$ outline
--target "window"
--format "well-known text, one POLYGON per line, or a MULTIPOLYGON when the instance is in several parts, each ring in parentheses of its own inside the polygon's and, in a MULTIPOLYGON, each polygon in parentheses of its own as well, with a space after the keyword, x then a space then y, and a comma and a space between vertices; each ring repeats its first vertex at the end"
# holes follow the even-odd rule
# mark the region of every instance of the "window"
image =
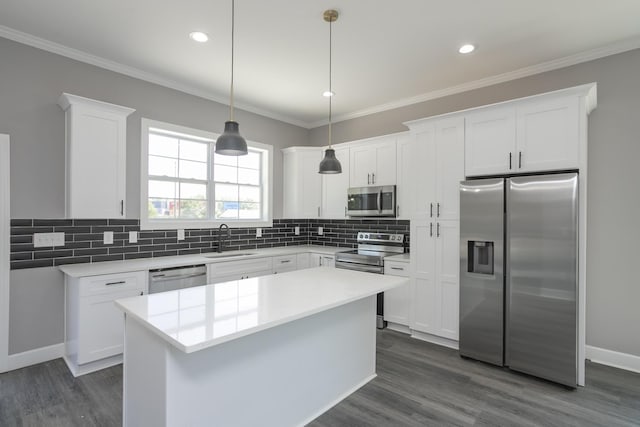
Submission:
POLYGON ((223 222, 236 227, 253 226, 271 226, 271 163, 273 148, 267 145, 248 141, 249 153, 245 156, 222 156, 214 153, 216 134, 159 122, 143 119, 142 126, 141 208, 141 225, 142 229, 203 228, 216 227, 223 222))

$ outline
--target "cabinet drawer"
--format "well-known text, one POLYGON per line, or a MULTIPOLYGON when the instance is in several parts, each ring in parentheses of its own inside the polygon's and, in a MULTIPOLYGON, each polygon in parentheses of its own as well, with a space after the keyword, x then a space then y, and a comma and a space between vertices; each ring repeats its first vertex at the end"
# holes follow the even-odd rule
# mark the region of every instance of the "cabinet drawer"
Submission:
POLYGON ((296 253, 291 255, 286 255, 274 257, 272 258, 273 266, 273 273, 279 273, 287 271, 292 271, 297 269, 297 257, 296 253))
POLYGON ((209 264, 209 270, 210 276, 227 275, 233 275, 237 273, 248 273, 267 270, 272 271, 272 260, 269 256, 268 258, 251 259, 232 261, 228 261, 209 264))
POLYGON ((409 277, 409 263, 399 262, 385 261, 384 266, 384 275, 392 275, 396 276, 409 277))
POLYGON ((141 291, 146 289, 147 275, 147 271, 137 271, 133 272, 86 277, 79 279, 79 291, 80 297, 105 294, 120 293, 124 291, 139 290, 141 291))

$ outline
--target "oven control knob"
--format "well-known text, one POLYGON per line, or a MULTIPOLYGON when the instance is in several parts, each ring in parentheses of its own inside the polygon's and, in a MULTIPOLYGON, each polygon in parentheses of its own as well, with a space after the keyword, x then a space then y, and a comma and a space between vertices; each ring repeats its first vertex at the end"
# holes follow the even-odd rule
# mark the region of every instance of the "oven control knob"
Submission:
POLYGON ((369 234, 365 234, 364 237, 365 239, 369 239, 369 234))

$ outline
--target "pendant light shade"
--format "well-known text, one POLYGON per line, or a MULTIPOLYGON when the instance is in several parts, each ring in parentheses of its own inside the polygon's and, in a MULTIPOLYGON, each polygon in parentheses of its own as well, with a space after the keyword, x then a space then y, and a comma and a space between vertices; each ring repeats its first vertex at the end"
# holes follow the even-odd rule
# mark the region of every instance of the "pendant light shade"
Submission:
POLYGON ((319 168, 319 173, 324 174, 337 174, 342 173, 341 165, 335 155, 335 150, 330 148, 325 151, 325 156, 320 163, 319 168))
POLYGON ((232 0, 232 29, 231 38, 232 42, 231 51, 231 76, 230 99, 230 120, 226 121, 223 134, 217 140, 215 146, 215 154, 237 156, 248 154, 247 144, 245 140, 239 133, 239 125, 234 119, 234 59, 234 38, 235 16, 235 1, 232 0))
POLYGON ((237 122, 233 121, 226 121, 223 134, 216 140, 215 151, 217 154, 234 156, 245 155, 248 153, 246 140, 239 134, 239 126, 237 122))
MULTIPOLYGON (((335 151, 332 147, 332 124, 331 120, 332 116, 332 100, 333 96, 329 96, 329 118, 328 129, 329 147, 325 152, 325 156, 319 166, 319 174, 337 174, 342 173, 341 164, 335 155, 335 151)), ((335 10, 326 10, 323 15, 324 20, 329 23, 329 89, 328 93, 333 93, 332 88, 332 23, 338 19, 338 12, 335 10)))

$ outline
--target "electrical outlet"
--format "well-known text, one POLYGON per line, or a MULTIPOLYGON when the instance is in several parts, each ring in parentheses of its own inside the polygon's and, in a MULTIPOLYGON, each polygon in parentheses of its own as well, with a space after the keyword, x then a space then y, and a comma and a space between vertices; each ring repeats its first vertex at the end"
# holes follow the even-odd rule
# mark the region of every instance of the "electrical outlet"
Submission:
POLYGON ((177 240, 185 240, 185 230, 183 229, 178 229, 177 232, 177 240))
POLYGON ((136 231, 130 231, 129 234, 129 243, 137 243, 138 239, 138 232, 136 231))
POLYGON ((295 226, 294 230, 294 234, 296 235, 300 235, 300 228, 299 226, 295 226))
POLYGON ((318 227, 318 235, 321 236, 323 235, 323 227, 318 227))
POLYGON ((34 233, 33 238, 33 243, 34 247, 46 247, 65 246, 65 236, 64 232, 57 232, 55 233, 34 233))
POLYGON ((104 234, 103 240, 104 244, 113 244, 114 240, 113 242, 114 235, 113 231, 105 231, 104 234))
POLYGON ((262 228, 256 228, 256 237, 258 238, 262 237, 262 228))

